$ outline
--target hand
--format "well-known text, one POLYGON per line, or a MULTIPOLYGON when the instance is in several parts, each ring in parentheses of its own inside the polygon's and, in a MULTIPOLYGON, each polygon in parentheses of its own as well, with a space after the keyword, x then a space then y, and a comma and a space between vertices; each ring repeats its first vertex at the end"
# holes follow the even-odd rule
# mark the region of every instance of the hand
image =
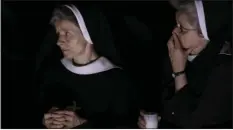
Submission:
POLYGON ((48 113, 45 114, 43 120, 43 124, 47 127, 45 128, 52 129, 59 129, 64 127, 65 126, 61 123, 65 121, 64 117, 61 116, 63 115, 54 114, 53 112, 57 110, 59 108, 54 107, 50 109, 48 113))
POLYGON ((138 127, 142 129, 146 129, 146 123, 144 119, 144 111, 140 111, 140 115, 138 121, 138 127))
POLYGON ((168 44, 169 55, 171 62, 173 70, 173 72, 178 72, 183 71, 185 70, 188 54, 189 54, 191 50, 189 49, 188 51, 184 51, 181 46, 181 41, 179 39, 178 34, 174 32, 171 38, 169 39, 168 44))
POLYGON ((65 110, 61 111, 56 111, 55 113, 63 116, 65 120, 66 121, 62 121, 62 124, 65 126, 62 128, 69 129, 70 129, 78 126, 86 122, 86 120, 76 115, 77 114, 73 111, 65 110))

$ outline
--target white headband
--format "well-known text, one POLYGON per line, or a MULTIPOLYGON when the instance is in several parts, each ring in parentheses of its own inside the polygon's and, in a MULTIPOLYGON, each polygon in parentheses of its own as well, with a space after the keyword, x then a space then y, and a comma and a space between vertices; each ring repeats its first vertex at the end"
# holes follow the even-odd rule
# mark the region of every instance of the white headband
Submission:
POLYGON ((75 16, 80 27, 80 29, 85 39, 88 43, 93 44, 93 43, 90 37, 89 33, 87 29, 83 18, 79 10, 73 5, 69 6, 70 5, 64 5, 71 10, 75 16))
POLYGON ((195 0, 195 4, 197 12, 199 24, 201 29, 201 31, 203 35, 206 40, 209 40, 209 37, 208 37, 206 25, 205 16, 203 5, 202 0, 195 0))

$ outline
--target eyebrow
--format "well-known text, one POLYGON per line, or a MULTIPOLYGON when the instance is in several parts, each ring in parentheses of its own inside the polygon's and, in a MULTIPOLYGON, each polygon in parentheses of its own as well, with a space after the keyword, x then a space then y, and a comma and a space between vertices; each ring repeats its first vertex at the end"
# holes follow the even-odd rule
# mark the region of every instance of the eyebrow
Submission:
POLYGON ((68 32, 68 30, 67 29, 59 28, 60 29, 56 30, 57 35, 59 32, 60 31, 68 32))
POLYGON ((178 19, 177 21, 182 29, 189 30, 198 30, 194 28, 190 29, 186 28, 183 26, 181 26, 183 25, 179 23, 181 23, 178 19))

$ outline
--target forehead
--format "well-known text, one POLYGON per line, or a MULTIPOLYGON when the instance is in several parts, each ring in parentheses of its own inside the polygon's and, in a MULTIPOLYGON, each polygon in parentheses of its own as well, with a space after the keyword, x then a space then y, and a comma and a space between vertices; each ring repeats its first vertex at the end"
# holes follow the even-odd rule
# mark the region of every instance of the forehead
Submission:
POLYGON ((188 15, 186 13, 182 12, 177 12, 176 15, 176 20, 178 25, 179 23, 182 27, 187 28, 193 28, 193 27, 190 22, 188 18, 188 15))
POLYGON ((186 13, 181 12, 177 12, 176 15, 176 21, 180 23, 180 24, 183 23, 188 22, 188 17, 186 13))
POLYGON ((78 28, 74 23, 68 20, 60 20, 55 22, 55 26, 56 30, 73 30, 78 28))

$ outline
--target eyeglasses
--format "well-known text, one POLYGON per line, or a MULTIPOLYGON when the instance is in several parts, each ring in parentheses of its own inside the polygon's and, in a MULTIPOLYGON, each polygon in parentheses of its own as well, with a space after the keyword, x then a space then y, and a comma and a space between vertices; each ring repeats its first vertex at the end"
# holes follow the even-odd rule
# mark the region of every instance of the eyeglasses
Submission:
POLYGON ((189 31, 194 31, 199 30, 197 29, 192 28, 192 29, 190 28, 186 28, 179 24, 177 24, 176 27, 180 29, 181 33, 187 33, 189 31))

